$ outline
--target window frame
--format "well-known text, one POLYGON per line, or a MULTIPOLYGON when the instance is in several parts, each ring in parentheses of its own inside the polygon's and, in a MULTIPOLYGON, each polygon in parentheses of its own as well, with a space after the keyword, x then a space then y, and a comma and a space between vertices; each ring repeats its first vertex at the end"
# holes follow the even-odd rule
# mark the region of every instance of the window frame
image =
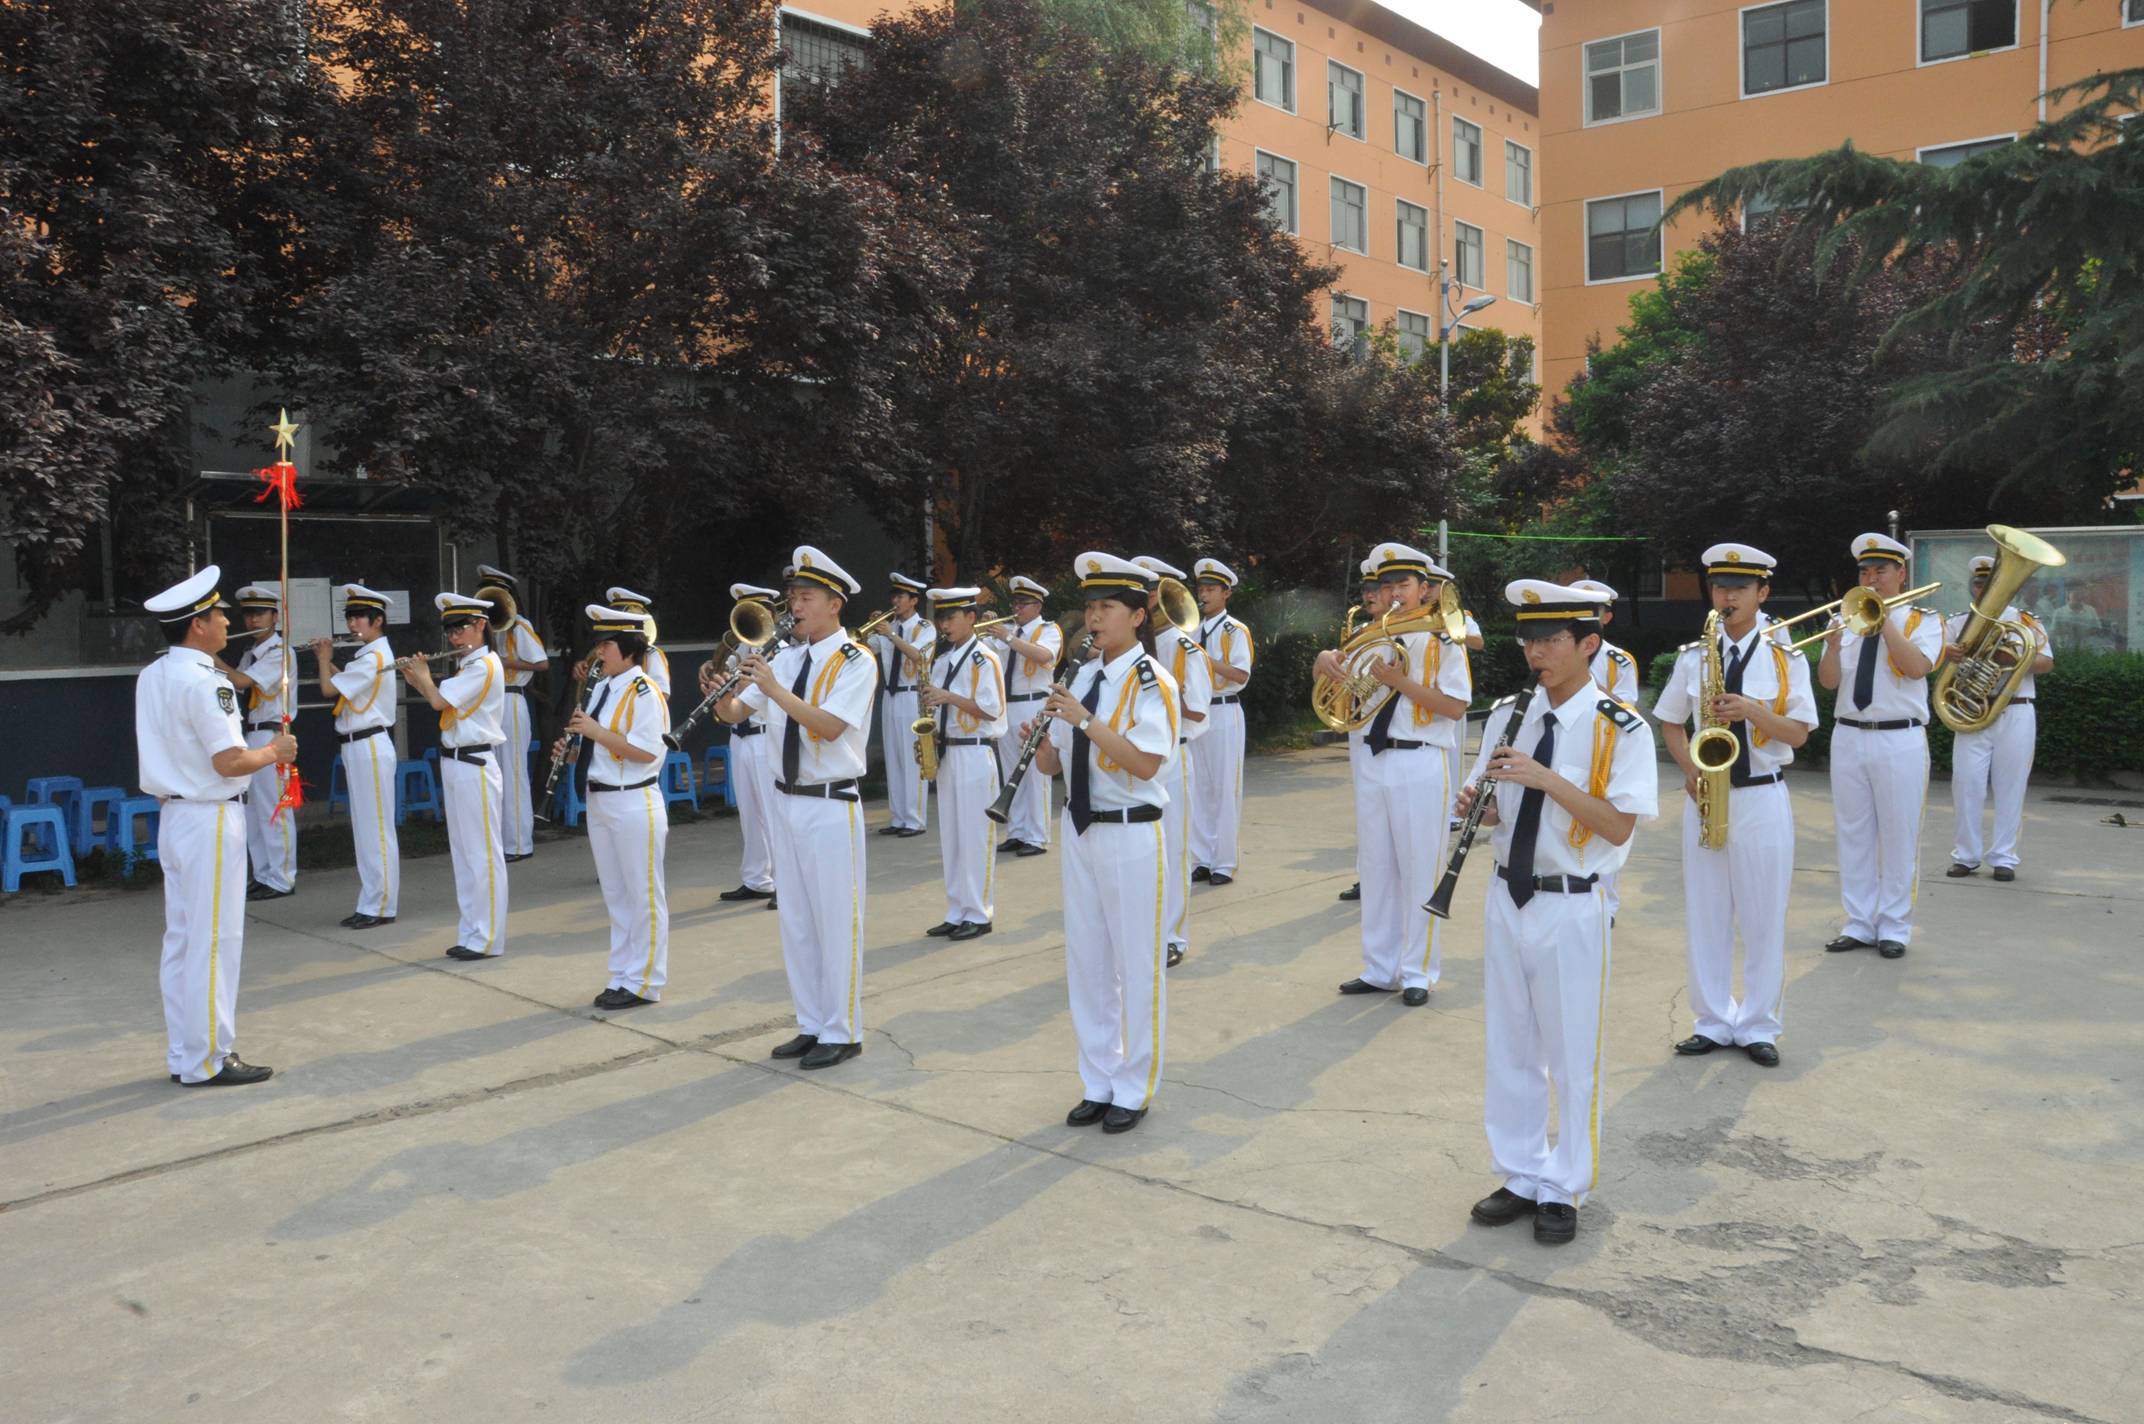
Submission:
POLYGON ((1429 264, 1431 257, 1436 251, 1431 221, 1431 209, 1395 195, 1395 265, 1407 270, 1426 274, 1431 271, 1429 264), (1411 208, 1422 218, 1419 224, 1422 234, 1422 264, 1418 266, 1405 261, 1404 210, 1411 208))
MULTIPOLYGON (((782 47, 784 17, 793 17, 810 25, 816 25, 845 34, 868 43, 873 33, 867 28, 788 4, 781 4, 776 7, 776 47, 779 52, 782 47)), ((772 116, 775 123, 778 143, 781 123, 784 80, 783 67, 777 64, 774 68, 772 103, 772 116)))
POLYGON ((1394 153, 1404 161, 1427 166, 1431 163, 1430 124, 1431 107, 1426 99, 1393 85, 1394 153), (1400 115, 1399 104, 1403 98, 1412 101, 1421 108, 1421 113, 1417 120, 1420 134, 1420 154, 1410 158, 1400 150, 1398 141, 1400 115))
POLYGON ((1297 114, 1299 109, 1298 48, 1294 41, 1277 32, 1253 25, 1253 75, 1252 96, 1254 101, 1290 114, 1297 114), (1283 83, 1285 103, 1277 103, 1258 94, 1258 38, 1261 34, 1287 47, 1287 65, 1283 83))
POLYGON ((1369 253, 1370 230, 1369 185, 1356 182, 1336 172, 1329 172, 1329 193, 1328 214, 1329 222, 1328 247, 1367 257, 1369 253), (1342 243, 1332 221, 1335 206, 1340 202, 1339 185, 1345 185, 1361 193, 1362 247, 1356 248, 1342 243))
POLYGON ((1480 226, 1455 218, 1452 225, 1453 285, 1481 292, 1489 292, 1486 282, 1486 230, 1480 226), (1478 280, 1471 282, 1466 281, 1461 259, 1463 232, 1471 232, 1475 236, 1480 268, 1476 275, 1478 280))
MULTIPOLYGON (((2013 18, 2013 42, 2008 45, 1979 50, 1969 49, 1956 54, 1933 59, 1925 55, 1926 9, 1929 0, 1915 0, 1914 15, 1916 31, 1915 44, 1917 68, 1958 62, 1984 56, 2012 52, 2022 48, 2022 0, 2012 0, 2013 18)), ((1974 0, 1958 0, 1968 6, 1974 0)), ((1943 0, 1947 5, 1953 0, 1943 0)))
MULTIPOLYGON (((1589 128, 1659 117, 1665 113, 1664 35, 1661 27, 1654 26, 1617 34, 1606 35, 1580 42, 1577 55, 1580 67, 1581 109, 1582 127, 1589 128), (1608 118, 1595 118, 1591 112, 1591 72, 1588 67, 1587 52, 1592 46, 1613 40, 1622 41, 1649 33, 1655 37, 1655 55, 1652 63, 1655 69, 1655 107, 1651 110, 1635 114, 1626 113, 1608 118)), ((1628 73, 1629 65, 1619 68, 1618 73, 1628 73)))
MULTIPOLYGON (((1991 148, 2001 144, 2015 142, 2019 133, 2013 132, 1996 134, 1917 147, 1915 151, 1915 164, 1925 164, 1927 154, 1954 149, 1976 147, 1985 145, 1991 148)), ((1967 154, 1961 163, 1977 155, 1967 154)))
POLYGON ((1829 0, 1819 0, 1823 11, 1824 77, 1818 80, 1754 92, 1748 91, 1748 46, 1746 28, 1747 17, 1753 11, 1771 9, 1792 4, 1797 0, 1756 0, 1754 4, 1743 5, 1737 13, 1737 43, 1738 97, 1742 100, 1755 100, 1827 86, 1831 83, 1832 65, 1832 31, 1829 0))
MULTIPOLYGON (((1329 291, 1331 308, 1336 308, 1341 301, 1357 302, 1362 308, 1361 328, 1346 347, 1342 347, 1338 339, 1333 340, 1335 349, 1346 350, 1351 359, 1359 359, 1366 353, 1371 331, 1371 304, 1368 298, 1336 288, 1329 291)), ((1339 313, 1332 309, 1328 327, 1329 332, 1335 331, 1339 324, 1339 313)))
POLYGON ((1485 188, 1485 146, 1486 133, 1483 126, 1456 113, 1452 115, 1451 174, 1454 180, 1480 189, 1485 188), (1472 142, 1476 167, 1476 176, 1470 179, 1459 171, 1458 160, 1460 146, 1458 126, 1464 124, 1475 132, 1472 142))
POLYGON ((1396 307, 1394 323, 1396 337, 1399 337, 1398 348, 1404 356, 1406 348, 1401 318, 1412 317, 1425 323, 1429 329, 1423 336, 1423 350, 1413 358, 1418 362, 1437 346, 1436 335, 1437 323, 1432 315, 1396 307))
POLYGON ((2144 26, 2144 0, 2116 0, 2120 27, 2125 29, 2144 26), (2136 6, 2136 12, 2132 18, 2131 7, 2136 6))
POLYGON ((1506 236, 1506 273, 1507 297, 1530 306, 1538 305, 1539 282, 1535 245, 1506 236), (1523 250, 1527 255, 1526 267, 1529 292, 1523 297, 1511 289, 1511 266, 1514 249, 1523 250))
POLYGON ((1531 210, 1536 206, 1534 200, 1534 149, 1507 137, 1504 141, 1506 163, 1505 198, 1531 210), (1513 149, 1526 155, 1525 170, 1527 182, 1527 196, 1523 199, 1513 197, 1510 192, 1511 160, 1513 149))
POLYGON ((1663 217, 1665 212, 1665 193, 1663 187, 1654 187, 1588 197, 1581 200, 1582 237, 1584 256, 1584 285, 1588 287, 1632 282, 1657 280, 1665 269, 1666 245, 1664 228, 1660 231, 1658 261, 1653 271, 1597 278, 1591 272, 1591 251, 1590 206, 1596 202, 1617 201, 1642 196, 1654 196, 1660 201, 1663 217))
POLYGON ((1362 142, 1368 143, 1368 130, 1367 77, 1365 73, 1328 56, 1328 131, 1362 142), (1335 71, 1353 75, 1360 85, 1354 94, 1361 132, 1354 132, 1338 124, 1332 110, 1335 71))
POLYGON ((1259 171, 1259 160, 1263 158, 1289 164, 1294 176, 1289 186, 1289 223, 1280 230, 1292 236, 1300 236, 1300 165, 1297 161, 1272 151, 1254 147, 1252 174, 1263 186, 1267 176, 1259 171))

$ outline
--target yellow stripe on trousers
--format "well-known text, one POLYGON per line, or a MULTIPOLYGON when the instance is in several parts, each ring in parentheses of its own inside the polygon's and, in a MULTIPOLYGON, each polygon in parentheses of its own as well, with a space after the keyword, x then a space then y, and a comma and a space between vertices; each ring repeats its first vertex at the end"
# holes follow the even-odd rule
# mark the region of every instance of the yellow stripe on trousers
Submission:
POLYGON ((1588 1193, 1597 1185, 1600 1158, 1599 1141, 1599 1127, 1601 1110, 1600 1085, 1604 1040, 1605 1008, 1610 950, 1610 924, 1606 909, 1605 890, 1596 884, 1594 893, 1601 926, 1601 969, 1597 1007, 1596 1038, 1590 1107, 1589 1137, 1592 1161, 1588 1187, 1588 1193))
POLYGON ((497 860, 494 850, 497 844, 489 812, 489 797, 484 778, 485 769, 480 763, 476 768, 476 785, 482 808, 482 823, 484 830, 483 850, 487 877, 487 941, 484 951, 489 954, 495 951, 500 934, 496 904, 494 867, 497 860))
POLYGON ((1150 1063, 1145 1093, 1145 1106, 1150 1106, 1155 1089, 1161 1055, 1162 1031, 1161 1012, 1166 951, 1162 920, 1164 901, 1163 894, 1166 870, 1165 839, 1161 823, 1157 820, 1154 824, 1156 857, 1155 905, 1150 1063))
POLYGON ((1180 789, 1183 796, 1181 819, 1183 830, 1178 868, 1182 884, 1183 896, 1180 902, 1179 913, 1171 934, 1172 940, 1188 942, 1184 932, 1188 917, 1190 874, 1190 856, 1188 847, 1191 815, 1191 748, 1187 742, 1180 750, 1180 789))
POLYGON ((851 964, 847 998, 849 1027, 852 1033, 858 1032, 857 1026, 860 1020, 860 902, 862 875, 858 861, 861 846, 856 821, 858 801, 846 802, 848 811, 848 830, 851 860, 851 964))
POLYGON ((216 813, 216 832, 213 864, 214 872, 210 926, 211 940, 209 960, 207 1003, 209 1032, 207 1055, 196 1071, 206 1072, 211 1064, 220 1064, 220 1057, 217 1047, 217 988, 220 947, 220 907, 225 815, 219 807, 216 813))
POLYGON ((382 798, 378 768, 377 743, 386 732, 366 739, 375 798, 374 812, 382 879, 382 897, 379 909, 383 914, 393 897, 390 887, 391 869, 387 855, 385 831, 387 819, 394 814, 394 803, 382 798))
POLYGON ((646 816, 646 845, 647 867, 646 900, 649 918, 648 933, 649 938, 648 957, 644 967, 640 995, 644 998, 651 978, 656 955, 657 938, 655 822, 659 809, 655 801, 653 787, 643 787, 646 816))

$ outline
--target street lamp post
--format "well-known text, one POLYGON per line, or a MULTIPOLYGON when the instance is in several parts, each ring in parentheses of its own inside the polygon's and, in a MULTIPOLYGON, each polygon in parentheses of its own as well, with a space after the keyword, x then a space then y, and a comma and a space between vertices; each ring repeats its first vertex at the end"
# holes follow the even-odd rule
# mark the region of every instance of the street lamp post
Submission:
POLYGON ((1466 317, 1491 305, 1497 300, 1496 296, 1485 294, 1468 302, 1454 313, 1451 306, 1449 261, 1440 261, 1440 313, 1447 314, 1439 328, 1440 364, 1440 404, 1448 398, 1450 341, 1453 333, 1463 327, 1466 317))

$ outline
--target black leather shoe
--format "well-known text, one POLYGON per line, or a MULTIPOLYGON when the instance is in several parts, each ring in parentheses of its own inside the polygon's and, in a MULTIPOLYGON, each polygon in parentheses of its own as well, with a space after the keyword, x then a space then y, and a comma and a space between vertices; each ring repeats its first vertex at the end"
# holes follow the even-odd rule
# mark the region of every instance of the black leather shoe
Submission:
POLYGON ((1217 887, 1232 884, 1234 879, 1232 875, 1217 870, 1211 872, 1208 878, 1210 884, 1217 887))
POLYGON ((1947 878, 1962 878, 1976 874, 1977 866, 1971 866, 1961 863, 1953 862, 1945 872, 1947 878))
POLYGON ((641 996, 629 990, 613 987, 594 999, 594 1006, 608 1010, 620 1010, 654 1003, 655 1001, 641 996))
POLYGON ((374 916, 360 914, 345 922, 350 929, 366 929, 388 924, 395 923, 395 916, 374 916))
POLYGON ((1474 1204, 1469 1214, 1475 1222, 1490 1226, 1506 1225, 1537 1210, 1535 1201, 1519 1196, 1505 1187, 1499 1187, 1496 1191, 1474 1204))
POLYGON ((1572 1241, 1577 1233, 1577 1209, 1569 1204, 1555 1203, 1538 1204, 1535 1216, 1534 1237, 1537 1243, 1552 1245, 1566 1244, 1572 1241))
POLYGON ((777 1059, 799 1058, 810 1052, 818 1044, 816 1036, 800 1034, 771 1050, 770 1057, 777 1059))
POLYGON ((1026 858, 1048 854, 1048 847, 1029 843, 1023 843, 1013 852, 1017 858, 1026 858))
POLYGON ((897 834, 903 838, 910 838, 926 834, 925 828, 918 827, 900 828, 897 834))
POLYGON ((1392 989, 1371 984, 1358 977, 1338 985, 1338 992, 1343 995, 1350 995, 1380 993, 1392 993, 1392 989))
POLYGON ((996 853, 1002 854, 1019 850, 1025 843, 1016 838, 1009 837, 995 846, 996 853))
POLYGON ((2014 881, 2016 877, 2014 867, 2000 866, 1993 869, 1991 873, 1993 881, 2006 883, 2014 881))
POLYGON ((1430 997, 1428 989, 1421 987, 1409 987, 1402 992, 1401 1000, 1404 1005, 1411 1007, 1417 1007, 1425 1005, 1430 997))
POLYGON ((770 911, 774 911, 778 909, 778 894, 776 895, 770 895, 766 903, 766 909, 770 911))
POLYGON ((944 921, 926 930, 926 935, 932 937, 950 937, 959 926, 952 921, 944 921))
POLYGON ((775 892, 758 890, 745 885, 741 885, 733 889, 719 894, 718 899, 725 902, 740 902, 765 899, 772 900, 775 892))
POLYGON ((861 1043, 845 1043, 837 1044, 820 1042, 801 1058, 798 1066, 803 1069, 820 1069, 836 1065, 851 1058, 862 1055, 863 1047, 861 1043))
POLYGON ((1895 959, 1905 956, 1908 947, 1902 942, 1894 940, 1880 940, 1877 946, 1880 956, 1886 959, 1895 959))
POLYGON ((1728 1046, 1701 1034, 1694 1034, 1688 1038, 1674 1045, 1674 1053, 1684 1056, 1701 1056, 1728 1046))
POLYGON ((236 1054, 227 1056, 216 1076, 194 1083, 181 1083, 186 1087, 229 1086, 240 1086, 264 1081, 272 1077, 274 1069, 245 1063, 236 1054))
POLYGON ((1116 1134, 1132 1130, 1146 1114, 1146 1108, 1133 1110, 1111 1105, 1103 1116, 1102 1123, 1103 1133, 1116 1134))
POLYGON ((460 945, 454 945, 445 952, 445 957, 460 961, 470 961, 484 958, 483 953, 460 945))
POLYGON ((1763 1068, 1776 1068, 1780 1062, 1780 1057, 1775 1045, 1768 1043, 1752 1043, 1745 1046, 1745 1051, 1750 1061, 1763 1068))
POLYGON ((894 836, 902 833, 903 828, 897 825, 889 824, 877 829, 876 834, 882 836, 894 836))
POLYGON ((257 882, 247 887, 246 898, 250 901, 262 901, 283 898, 293 894, 293 890, 278 890, 257 882))
POLYGON ((1348 889, 1338 893, 1337 900, 1345 902, 1352 902, 1359 901, 1361 896, 1360 882, 1356 882, 1348 889))
POLYGON ((1834 953, 1845 952, 1875 947, 1869 942, 1847 935, 1842 935, 1824 944, 1824 950, 1834 953))
POLYGON ((532 858, 536 852, 532 851, 515 854, 507 854, 503 856, 504 861, 509 864, 518 863, 532 858))
POLYGON ((951 930, 946 936, 947 940, 956 942, 970 940, 990 934, 993 926, 987 922, 978 923, 972 922, 964 922, 951 930))
POLYGON ((1083 1099, 1065 1118, 1066 1125, 1074 1127, 1083 1127, 1093 1125, 1103 1120, 1111 1105, 1106 1102, 1083 1099))
POLYGON ((338 922, 341 927, 348 928, 356 928, 360 920, 365 920, 371 918, 360 912, 355 912, 344 917, 338 922))
POLYGON ((1173 968, 1180 964, 1184 958, 1184 952, 1181 946, 1171 945, 1167 947, 1166 958, 1166 967, 1173 968))
POLYGON ((1190 877, 1191 881, 1195 883, 1201 883, 1209 881, 1213 875, 1210 867, 1194 867, 1190 877))

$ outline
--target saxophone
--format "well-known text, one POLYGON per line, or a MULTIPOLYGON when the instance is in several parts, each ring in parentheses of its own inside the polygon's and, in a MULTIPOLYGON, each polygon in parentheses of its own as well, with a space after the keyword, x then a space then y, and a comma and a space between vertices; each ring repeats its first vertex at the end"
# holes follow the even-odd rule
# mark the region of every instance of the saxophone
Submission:
POLYGON ((1728 845, 1730 773, 1741 752, 1741 740, 1711 710, 1716 699, 1726 694, 1724 669, 1720 646, 1721 615, 1716 610, 1708 615, 1703 632, 1703 675, 1697 711, 1698 730, 1689 745, 1690 754, 1700 773, 1696 808, 1700 819, 1699 840, 1701 847, 1720 851, 1728 845))

